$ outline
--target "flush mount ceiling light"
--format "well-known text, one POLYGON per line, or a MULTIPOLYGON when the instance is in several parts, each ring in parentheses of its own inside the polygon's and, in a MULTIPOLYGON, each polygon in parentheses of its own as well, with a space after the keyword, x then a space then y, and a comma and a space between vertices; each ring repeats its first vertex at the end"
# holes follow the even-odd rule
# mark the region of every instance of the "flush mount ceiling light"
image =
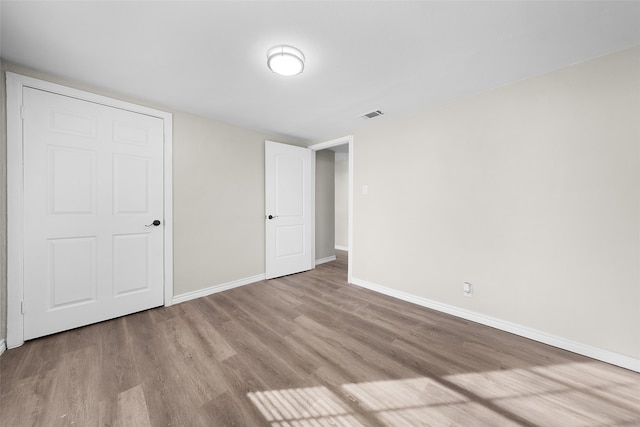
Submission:
POLYGON ((279 45, 268 50, 267 55, 267 66, 275 73, 284 76, 293 76, 302 73, 304 66, 305 58, 302 52, 294 47, 286 45, 279 45))

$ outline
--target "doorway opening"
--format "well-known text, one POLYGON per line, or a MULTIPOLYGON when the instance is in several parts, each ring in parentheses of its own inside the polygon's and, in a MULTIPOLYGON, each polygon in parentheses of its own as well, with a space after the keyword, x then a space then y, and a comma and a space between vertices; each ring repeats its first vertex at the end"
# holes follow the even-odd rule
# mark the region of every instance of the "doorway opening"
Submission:
MULTIPOLYGON (((316 152, 324 150, 330 150, 334 151, 336 160, 335 169, 338 173, 343 172, 346 168, 346 191, 347 195, 346 206, 346 219, 336 217, 334 233, 336 237, 334 244, 334 248, 340 250, 346 250, 348 253, 348 282, 352 283, 353 235, 353 170, 354 148, 354 140, 352 135, 343 137, 310 146, 309 148, 316 152), (343 229, 346 227, 346 237, 343 229)), ((342 188, 335 188, 336 194, 345 190, 342 188)), ((341 176, 338 181, 344 180, 345 176, 341 176)), ((336 200, 336 209, 340 202, 336 200)), ((344 206, 339 208, 344 210, 344 206)))

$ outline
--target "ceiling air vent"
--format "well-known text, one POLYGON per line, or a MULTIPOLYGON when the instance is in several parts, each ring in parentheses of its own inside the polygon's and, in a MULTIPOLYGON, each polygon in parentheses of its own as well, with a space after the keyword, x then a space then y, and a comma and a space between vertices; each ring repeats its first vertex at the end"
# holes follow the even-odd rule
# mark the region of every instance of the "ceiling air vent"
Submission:
POLYGON ((377 110, 370 112, 360 115, 360 117, 367 119, 371 119, 384 114, 381 110, 377 110))

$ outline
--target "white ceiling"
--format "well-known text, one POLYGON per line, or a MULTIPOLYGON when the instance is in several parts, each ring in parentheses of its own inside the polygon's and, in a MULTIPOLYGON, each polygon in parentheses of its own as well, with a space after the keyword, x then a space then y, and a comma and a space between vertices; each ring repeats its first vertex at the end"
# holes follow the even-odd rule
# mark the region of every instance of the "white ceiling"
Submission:
POLYGON ((317 142, 351 133, 358 128, 457 99, 640 44, 640 1, 538 2, 480 1, 339 2, 317 1, 276 2, 104 1, 48 1, 0 1, 0 55, 6 60, 128 96, 269 133, 296 138, 304 142, 317 142), (303 51, 307 59, 305 72, 288 79, 271 73, 266 66, 266 50, 276 44, 292 44, 303 51), (386 114, 369 121, 358 115, 377 109, 386 114))

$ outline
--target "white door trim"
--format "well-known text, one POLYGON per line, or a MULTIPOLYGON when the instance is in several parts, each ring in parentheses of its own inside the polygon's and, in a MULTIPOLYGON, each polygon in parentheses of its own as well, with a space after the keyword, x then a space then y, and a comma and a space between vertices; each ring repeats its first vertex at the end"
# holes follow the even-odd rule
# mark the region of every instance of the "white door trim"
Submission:
POLYGON ((23 301, 23 225, 23 176, 22 172, 23 160, 22 144, 23 138, 22 118, 23 112, 22 107, 23 87, 29 87, 104 105, 147 115, 162 119, 164 124, 164 294, 164 306, 171 305, 173 294, 173 269, 172 166, 172 114, 146 107, 14 73, 6 72, 7 119, 7 299, 7 347, 12 348, 22 345, 24 341, 22 305, 23 301))
MULTIPOLYGON (((310 150, 317 151, 341 145, 348 144, 349 148, 348 167, 348 250, 349 254, 348 259, 348 283, 352 283, 352 271, 353 249, 353 187, 354 151, 354 139, 353 135, 348 135, 343 137, 320 143, 309 146, 310 150)), ((313 187, 315 189, 315 183, 313 187)))

